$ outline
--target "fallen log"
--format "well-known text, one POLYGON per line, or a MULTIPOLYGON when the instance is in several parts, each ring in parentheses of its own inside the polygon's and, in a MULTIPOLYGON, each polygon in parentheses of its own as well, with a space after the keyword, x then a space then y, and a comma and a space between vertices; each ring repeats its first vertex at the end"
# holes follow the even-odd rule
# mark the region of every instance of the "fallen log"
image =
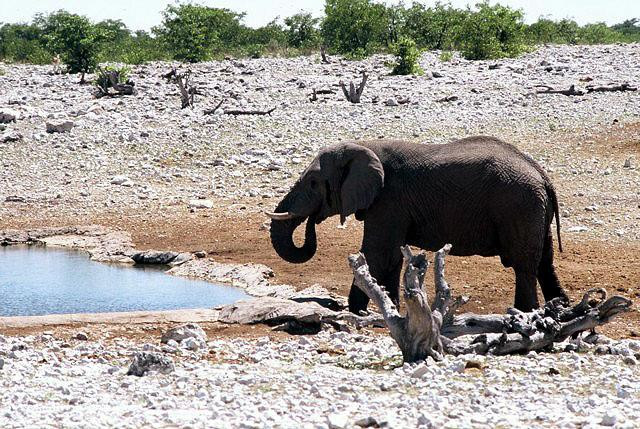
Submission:
POLYGON ((596 86, 590 85, 586 87, 588 93, 597 92, 614 92, 633 91, 637 91, 637 87, 633 87, 628 83, 624 83, 619 85, 603 86, 596 86))
POLYGON ((567 96, 582 96, 586 93, 584 91, 576 89, 575 85, 571 85, 568 90, 557 90, 550 86, 546 85, 535 85, 536 88, 543 88, 545 89, 536 91, 536 94, 559 94, 567 96))
POLYGON ((233 115, 269 115, 274 111, 275 111, 277 107, 273 107, 272 109, 266 110, 265 111, 259 110, 226 110, 225 109, 224 114, 233 115))
POLYGON ((436 360, 441 359, 444 353, 457 355, 470 353, 502 355, 547 349, 554 343, 563 341, 569 337, 605 324, 617 315, 630 310, 633 302, 619 295, 608 298, 605 289, 594 289, 587 291, 580 302, 573 306, 561 298, 556 298, 546 303, 545 307, 526 313, 511 308, 505 315, 478 315, 470 313, 455 315, 456 310, 469 300, 465 297, 454 298, 444 276, 445 255, 449 253, 451 246, 447 245, 435 253, 434 271, 435 299, 430 307, 423 287, 424 277, 429 265, 424 252, 414 255, 408 246, 401 247, 405 262, 403 285, 406 306, 406 316, 401 316, 382 286, 370 274, 364 255, 360 253, 349 256, 349 262, 355 277, 355 282, 379 308, 392 336, 400 348, 406 362, 422 360, 430 356, 436 360))

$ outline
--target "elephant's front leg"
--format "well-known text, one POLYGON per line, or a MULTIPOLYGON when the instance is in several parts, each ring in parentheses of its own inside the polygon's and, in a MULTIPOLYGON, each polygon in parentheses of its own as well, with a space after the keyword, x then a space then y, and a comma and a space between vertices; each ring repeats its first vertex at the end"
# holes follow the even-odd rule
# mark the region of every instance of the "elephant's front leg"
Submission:
MULTIPOLYGON (((402 266, 402 256, 400 246, 404 243, 400 243, 392 249, 387 247, 381 248, 363 249, 363 253, 367 261, 371 275, 377 280, 378 284, 383 285, 393 302, 398 306, 399 304, 399 289, 400 277, 402 266)), ((369 300, 366 294, 358 287, 352 283, 348 301, 350 311, 357 314, 361 311, 366 310, 369 300)))

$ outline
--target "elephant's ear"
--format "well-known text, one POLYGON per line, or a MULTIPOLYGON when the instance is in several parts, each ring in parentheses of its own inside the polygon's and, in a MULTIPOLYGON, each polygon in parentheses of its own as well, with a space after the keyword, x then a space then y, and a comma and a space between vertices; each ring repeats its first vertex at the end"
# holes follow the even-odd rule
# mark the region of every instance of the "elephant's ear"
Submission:
POLYGON ((350 143, 345 145, 342 160, 344 165, 341 176, 342 180, 339 193, 340 199, 340 213, 342 221, 343 219, 359 210, 365 210, 371 205, 383 186, 384 180, 384 172, 383 167, 379 159, 374 152, 370 149, 360 145, 350 143))

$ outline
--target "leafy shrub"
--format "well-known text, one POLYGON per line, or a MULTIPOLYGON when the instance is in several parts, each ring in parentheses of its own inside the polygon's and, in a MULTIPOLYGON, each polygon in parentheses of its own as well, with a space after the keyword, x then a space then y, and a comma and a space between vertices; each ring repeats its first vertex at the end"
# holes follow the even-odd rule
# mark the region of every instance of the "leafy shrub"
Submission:
POLYGON ((119 67, 115 66, 106 66, 98 70, 100 71, 97 76, 93 83, 96 86, 107 89, 113 86, 108 76, 108 73, 114 72, 117 77, 117 83, 123 84, 127 82, 131 71, 130 67, 126 66, 119 67))
POLYGON ((440 55, 439 60, 442 62, 448 62, 452 60, 453 58, 453 53, 450 51, 442 51, 440 55))
POLYGON ((478 10, 474 12, 468 10, 458 36, 459 43, 462 54, 466 59, 475 60, 493 59, 505 57, 514 57, 524 51, 524 32, 523 15, 521 11, 498 5, 491 6, 486 2, 476 4, 478 10))
POLYGON ((399 41, 395 47, 396 63, 391 74, 400 75, 420 74, 422 71, 418 64, 418 60, 420 56, 420 53, 416 46, 416 44, 412 39, 404 38, 399 41))

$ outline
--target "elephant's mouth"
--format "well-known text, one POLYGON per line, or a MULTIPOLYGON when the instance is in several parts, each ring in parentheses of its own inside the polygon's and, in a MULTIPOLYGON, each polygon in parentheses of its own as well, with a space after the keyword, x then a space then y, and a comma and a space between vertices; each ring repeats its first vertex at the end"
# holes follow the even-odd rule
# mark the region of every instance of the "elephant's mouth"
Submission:
POLYGON ((315 254, 317 248, 317 244, 315 226, 317 222, 316 216, 312 215, 308 217, 297 215, 291 212, 278 212, 276 213, 266 213, 271 219, 271 227, 270 234, 272 244, 278 255, 285 260, 291 263, 304 263, 311 259, 315 254), (307 219, 305 230, 305 239, 304 244, 300 247, 296 246, 293 240, 293 232, 307 219))

